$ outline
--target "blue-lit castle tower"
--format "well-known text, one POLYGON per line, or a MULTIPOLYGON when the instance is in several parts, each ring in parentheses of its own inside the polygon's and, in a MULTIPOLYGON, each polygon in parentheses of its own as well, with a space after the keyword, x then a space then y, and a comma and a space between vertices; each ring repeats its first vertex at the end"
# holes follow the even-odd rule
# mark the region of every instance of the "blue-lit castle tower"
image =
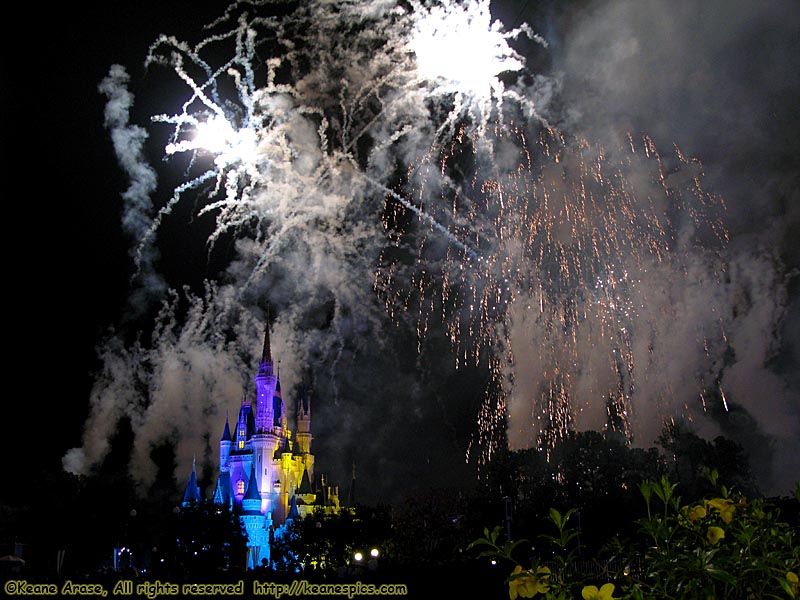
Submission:
MULTIPOLYGON (((213 502, 228 505, 240 515, 248 537, 248 568, 253 568, 270 559, 270 539, 281 534, 288 519, 302 517, 316 509, 335 512, 340 509, 338 487, 327 485, 323 474, 316 480, 314 470, 314 456, 311 452, 312 439, 310 398, 306 385, 302 386, 295 403, 295 431, 290 430, 278 375, 275 370, 271 351, 268 325, 255 379, 255 398, 251 400, 244 392, 233 432, 227 416, 219 446, 219 473, 213 502)), ((200 496, 193 468, 183 503, 200 496)))

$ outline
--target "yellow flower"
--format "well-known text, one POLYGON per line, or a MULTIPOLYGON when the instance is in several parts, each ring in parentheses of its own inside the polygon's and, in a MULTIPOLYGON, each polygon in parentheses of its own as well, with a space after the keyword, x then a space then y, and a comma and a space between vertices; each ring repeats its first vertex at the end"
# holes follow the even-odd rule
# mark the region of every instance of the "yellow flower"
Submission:
POLYGON ((786 579, 789 584, 793 594, 793 597, 797 597, 800 590, 800 578, 799 580, 798 575, 791 571, 790 570, 786 575, 786 579))
POLYGON ((733 501, 729 499, 715 498, 715 499, 705 501, 707 506, 716 510, 720 515, 723 521, 727 524, 732 521, 735 508, 733 501))
POLYGON ((688 514, 688 518, 690 521, 694 521, 702 519, 707 516, 707 512, 705 508, 701 505, 697 505, 690 510, 688 514))
POLYGON ((593 585, 585 586, 582 590, 582 597, 586 600, 618 600, 613 597, 613 593, 615 588, 614 584, 610 583, 606 583, 599 589, 593 585))
POLYGON ((716 545, 719 541, 725 537, 725 533, 723 529, 719 527, 712 526, 708 528, 706 536, 708 540, 712 545, 716 545))
POLYGON ((538 593, 546 593, 549 589, 547 581, 551 571, 546 567, 538 568, 535 574, 530 570, 524 570, 521 566, 517 565, 509 578, 509 596, 511 600, 515 600, 519 596, 525 598, 532 598, 538 593))

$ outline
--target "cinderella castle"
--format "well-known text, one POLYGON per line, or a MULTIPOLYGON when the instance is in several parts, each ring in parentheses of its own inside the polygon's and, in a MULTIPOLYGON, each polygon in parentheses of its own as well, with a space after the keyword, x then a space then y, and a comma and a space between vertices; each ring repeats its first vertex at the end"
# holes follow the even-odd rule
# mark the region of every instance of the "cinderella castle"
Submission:
MULTIPOLYGON (((340 508, 338 486, 328 485, 323 474, 315 478, 312 444, 310 399, 307 388, 303 386, 296 401, 294 431, 290 429, 278 375, 275 370, 271 354, 269 328, 267 324, 262 353, 254 380, 256 389, 255 398, 250 399, 245 391, 233 432, 227 417, 219 444, 219 471, 214 498, 215 503, 227 505, 239 514, 248 538, 248 568, 255 568, 270 559, 270 541, 281 534, 292 519, 301 518, 314 511, 338 512, 340 508)), ((183 499, 183 506, 202 500, 194 466, 183 499)))

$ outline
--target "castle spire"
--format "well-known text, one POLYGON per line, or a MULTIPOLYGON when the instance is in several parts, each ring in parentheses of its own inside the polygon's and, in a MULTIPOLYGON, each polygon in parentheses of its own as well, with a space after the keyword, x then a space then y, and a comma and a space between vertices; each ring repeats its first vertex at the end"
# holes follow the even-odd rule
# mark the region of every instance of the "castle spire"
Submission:
POLYGON ((260 362, 272 362, 269 329, 269 314, 268 314, 266 323, 264 341, 261 359, 260 358, 260 362))
POLYGON ((255 469, 255 463, 251 467, 251 472, 249 477, 249 481, 247 487, 246 493, 243 500, 261 500, 261 496, 258 487, 257 477, 255 469))
POLYGON ((258 376, 265 376, 274 377, 273 361, 271 352, 271 348, 269 330, 270 326, 268 316, 265 328, 263 347, 261 356, 258 365, 258 376))
POLYGON ((184 494, 182 505, 185 507, 198 502, 201 500, 201 495, 199 487, 197 483, 196 466, 196 458, 193 456, 192 470, 184 494))
POLYGON ((308 386, 304 380, 301 384, 300 390, 296 404, 296 416, 301 418, 306 417, 310 417, 310 403, 308 386))
POLYGON ((230 432, 229 421, 229 416, 226 408, 226 420, 223 433, 220 442, 228 442, 232 441, 232 437, 230 432))
POLYGON ((265 329, 263 350, 255 380, 257 390, 256 397, 256 404, 255 427, 256 432, 266 432, 273 430, 276 413, 274 406, 277 379, 274 372, 270 345, 269 328, 269 319, 268 317, 265 329))

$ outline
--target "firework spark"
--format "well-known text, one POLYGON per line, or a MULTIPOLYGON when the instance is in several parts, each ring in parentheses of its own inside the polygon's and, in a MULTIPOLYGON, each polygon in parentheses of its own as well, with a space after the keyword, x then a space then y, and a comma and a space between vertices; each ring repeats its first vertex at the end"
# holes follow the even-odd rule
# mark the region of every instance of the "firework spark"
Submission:
MULTIPOLYGON (((461 223, 458 230, 483 259, 476 262, 425 237, 418 247, 420 269, 411 275, 388 251, 377 273, 376 288, 382 292, 391 313, 418 312, 418 336, 424 338, 432 313, 441 313, 456 349, 456 360, 479 360, 485 350, 500 392, 489 396, 479 416, 479 437, 484 455, 489 458, 504 436, 497 436, 507 415, 509 419, 508 439, 515 448, 536 445, 548 448, 571 429, 604 428, 617 432, 630 442, 635 436, 636 397, 671 409, 668 390, 638 392, 660 366, 663 319, 656 317, 676 311, 670 289, 701 256, 706 264, 705 276, 720 279, 724 266, 719 255, 726 242, 721 200, 702 190, 700 165, 676 151, 670 176, 650 139, 628 139, 626 145, 611 152, 544 126, 532 145, 521 128, 498 124, 488 145, 486 138, 432 150, 425 161, 409 170, 409 193, 422 189, 429 200, 428 211, 438 218, 461 223), (439 176, 468 161, 474 166, 461 187, 454 190, 451 178, 445 184, 439 176), (411 279, 413 286, 402 286, 402 279, 411 279)), ((692 323, 717 343, 721 343, 718 305, 710 304, 692 323)), ((699 373, 711 371, 715 354, 706 350, 707 362, 695 365, 699 373)))

